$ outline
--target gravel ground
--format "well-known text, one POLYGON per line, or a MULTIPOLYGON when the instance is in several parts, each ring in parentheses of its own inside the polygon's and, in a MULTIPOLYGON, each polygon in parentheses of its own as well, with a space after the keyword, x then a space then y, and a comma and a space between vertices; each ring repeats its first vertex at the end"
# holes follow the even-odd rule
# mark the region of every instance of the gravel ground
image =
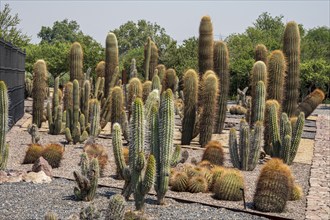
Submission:
MULTIPOLYGON (((61 178, 57 178, 48 184, 34 184, 22 182, 18 183, 6 183, 0 185, 0 199, 1 203, 0 216, 0 220, 43 219, 44 215, 49 211, 56 212, 61 219, 67 219, 70 215, 79 213, 81 209, 88 206, 90 202, 75 201, 73 194, 73 190, 75 182, 61 178)), ((160 206, 155 204, 156 200, 155 196, 147 196, 145 212, 150 219, 190 219, 188 220, 198 219, 267 219, 241 212, 236 212, 221 208, 215 208, 194 203, 180 203, 170 199, 167 200, 168 205, 160 206)), ((120 190, 107 187, 98 187, 97 196, 93 202, 94 206, 101 212, 101 219, 105 215, 105 211, 108 205, 108 199, 113 195, 120 192, 120 190)), ((126 209, 130 210, 134 209, 134 201, 129 201, 126 209)))

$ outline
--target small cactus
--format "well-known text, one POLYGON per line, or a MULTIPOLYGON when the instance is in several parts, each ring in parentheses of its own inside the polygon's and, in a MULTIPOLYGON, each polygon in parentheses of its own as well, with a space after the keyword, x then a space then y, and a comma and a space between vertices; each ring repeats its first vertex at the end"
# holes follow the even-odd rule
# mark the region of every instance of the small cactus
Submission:
POLYGON ((186 191, 188 185, 188 181, 189 179, 186 173, 184 172, 176 172, 171 178, 171 190, 174 191, 182 192, 186 191))
POLYGON ((206 148, 203 154, 202 159, 202 160, 206 160, 215 165, 222 166, 224 161, 224 153, 223 148, 220 142, 216 141, 209 141, 205 147, 206 148))
POLYGON ((86 144, 83 149, 84 153, 85 152, 89 159, 90 160, 94 158, 95 158, 98 160, 100 175, 101 177, 103 173, 108 162, 108 156, 107 149, 103 146, 99 144, 95 144, 86 144))
POLYGON ((292 175, 290 169, 287 165, 283 164, 282 160, 274 158, 267 162, 263 167, 260 173, 257 183, 256 189, 253 200, 255 208, 259 211, 266 212, 283 212, 287 201, 291 195, 292 187, 292 175))
POLYGON ((152 87, 152 82, 150 81, 145 81, 142 85, 143 92, 142 93, 142 99, 144 103, 146 102, 147 98, 152 90, 151 91, 152 87))
POLYGON ((201 176, 197 175, 199 176, 193 176, 193 177, 189 179, 188 184, 188 191, 192 193, 197 193, 201 192, 203 193, 207 191, 208 189, 208 183, 205 177, 201 176))
POLYGON ((234 106, 231 106, 229 110, 230 114, 237 115, 243 115, 247 114, 247 109, 245 107, 237 105, 232 105, 234 106))
POLYGON ((299 112, 304 112, 306 118, 310 115, 311 115, 314 110, 316 109, 319 104, 321 104, 325 97, 325 95, 323 91, 319 89, 315 89, 314 91, 304 98, 302 102, 298 105, 297 112, 298 114, 296 115, 299 115, 299 112))
POLYGON ((58 168, 62 159, 64 151, 64 147, 58 144, 47 144, 49 145, 45 146, 43 150, 41 155, 49 164, 53 168, 58 168))
POLYGON ((171 68, 166 70, 164 79, 162 88, 165 92, 167 89, 171 89, 174 95, 178 87, 178 79, 176 73, 174 69, 171 68))
POLYGON ((38 143, 40 139, 40 136, 37 125, 35 124, 30 124, 28 127, 28 132, 31 136, 31 143, 34 144, 38 143))
POLYGON ((106 219, 123 220, 124 220, 125 212, 125 206, 127 205, 125 199, 122 195, 118 194, 116 194, 112 196, 111 195, 107 211, 106 212, 106 219))
POLYGON ((41 145, 37 144, 29 144, 29 146, 25 154, 25 155, 24 159, 23 164, 31 164, 35 162, 42 154, 43 150, 43 147, 41 145))
POLYGON ((221 177, 217 178, 213 187, 214 196, 216 199, 234 201, 238 201, 243 199, 241 188, 242 189, 244 190, 244 180, 242 175, 239 171, 235 170, 228 170, 222 174, 221 177))
POLYGON ((53 212, 49 212, 45 215, 44 220, 58 220, 58 216, 53 212))

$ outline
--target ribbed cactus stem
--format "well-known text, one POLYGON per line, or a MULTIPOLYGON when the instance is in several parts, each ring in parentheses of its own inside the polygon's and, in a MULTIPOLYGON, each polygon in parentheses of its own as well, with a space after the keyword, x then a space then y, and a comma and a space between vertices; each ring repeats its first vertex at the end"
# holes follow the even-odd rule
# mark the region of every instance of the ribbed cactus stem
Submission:
POLYGON ((9 146, 6 142, 6 135, 8 127, 8 110, 9 106, 8 101, 8 94, 6 84, 2 81, 0 81, 0 170, 4 170, 6 168, 9 150, 9 146))
POLYGON ((60 133, 62 129, 62 109, 59 103, 60 103, 61 96, 60 98, 59 96, 59 77, 56 77, 55 79, 54 86, 54 90, 52 100, 52 108, 51 110, 50 103, 47 103, 47 116, 49 127, 49 133, 55 135, 60 134, 60 133))
POLYGON ((105 75, 105 61, 100 61, 97 65, 95 69, 96 75, 98 77, 104 77, 105 75))
POLYGON ((263 44, 258 44, 255 48, 255 62, 260 61, 264 62, 267 67, 268 65, 268 51, 265 45, 263 44))
POLYGON ((149 36, 147 39, 147 41, 144 47, 144 76, 145 80, 149 80, 149 70, 150 66, 151 50, 151 40, 149 36))
POLYGON ((203 75, 201 100, 203 100, 202 107, 202 112, 200 118, 200 135, 199 142, 203 148, 210 140, 211 140, 213 131, 214 119, 217 101, 218 89, 218 79, 216 75, 215 75, 213 71, 208 71, 203 75))
MULTIPOLYGON (((124 100, 122 88, 118 86, 117 86, 113 88, 111 92, 111 121, 113 124, 116 123, 120 123, 121 121, 121 115, 124 108, 124 100)), ((122 127, 122 124, 121 125, 122 127)))
MULTIPOLYGON (((128 182, 130 178, 129 174, 130 174, 129 172, 127 176, 126 170, 127 171, 129 171, 122 152, 122 132, 121 127, 119 123, 114 123, 112 131, 112 135, 113 135, 112 139, 113 151, 116 165, 121 175, 125 180, 127 182, 128 182)), ((126 183, 125 186, 127 185, 126 183)))
POLYGON ((90 120, 89 118, 90 124, 90 129, 89 134, 90 136, 97 137, 100 132, 100 105, 98 100, 96 99, 91 99, 90 102, 91 111, 90 116, 90 120))
MULTIPOLYGON (((162 91, 160 79, 158 75, 159 74, 155 74, 152 79, 152 90, 158 89, 156 90, 162 91)), ((157 68, 155 71, 156 72, 158 72, 157 68)))
POLYGON ((133 103, 135 98, 142 98, 142 86, 141 81, 137 78, 133 78, 129 81, 128 90, 128 103, 129 119, 132 111, 132 103, 133 103))
MULTIPOLYGON (((81 95, 83 95, 82 100, 83 100, 82 107, 82 113, 88 118, 86 119, 90 119, 89 118, 90 113, 89 115, 90 108, 89 103, 91 88, 90 82, 89 80, 85 80, 84 84, 84 88, 83 92, 85 92, 81 95)), ((89 120, 86 120, 85 125, 86 127, 89 120)))
POLYGON ((254 104, 253 106, 252 104, 253 114, 253 118, 251 118, 251 124, 253 125, 258 121, 264 122, 265 109, 266 95, 266 90, 265 85, 263 81, 260 81, 257 83, 255 95, 256 96, 252 97, 252 101, 254 104))
POLYGON ((199 75, 203 75, 207 70, 213 70, 213 28, 211 20, 212 19, 208 16, 203 16, 200 23, 199 30, 198 54, 199 75))
POLYGON ((178 87, 178 79, 176 73, 176 71, 174 69, 170 68, 171 69, 167 69, 165 73, 165 77, 163 83, 162 89, 165 91, 168 89, 171 89, 173 93, 175 93, 178 87))
POLYGON ((156 68, 158 64, 158 60, 159 56, 158 53, 158 49, 156 45, 152 40, 151 43, 151 52, 149 72, 150 72, 149 75, 149 79, 152 79, 154 77, 155 71, 156 68))
POLYGON ((146 121, 149 121, 150 118, 152 113, 152 108, 155 107, 156 107, 157 111, 160 105, 160 99, 159 90, 156 89, 151 92, 150 93, 145 103, 145 117, 146 121))
POLYGON ((33 104, 32 115, 33 113, 32 123, 35 124, 40 128, 43 120, 44 104, 44 100, 45 100, 47 96, 46 92, 47 84, 46 79, 47 81, 47 71, 46 64, 44 60, 39 60, 34 64, 33 69, 34 74, 33 81, 33 91, 32 89, 33 104))
POLYGON ((168 188, 170 172, 170 168, 173 150, 174 126, 174 107, 173 94, 171 90, 167 89, 162 95, 160 110, 159 121, 159 156, 156 155, 157 167, 158 174, 156 182, 156 186, 157 197, 159 204, 164 204, 164 198, 168 188))
POLYGON ((184 105, 184 115, 182 123, 182 133, 181 144, 186 145, 190 145, 190 143, 193 137, 195 121, 196 121, 197 102, 198 98, 198 84, 199 82, 197 73, 192 69, 188 69, 190 70, 186 71, 183 77, 183 83, 184 105))
POLYGON ((81 43, 75 42, 71 45, 70 54, 70 81, 72 81, 76 79, 79 83, 81 87, 82 86, 84 78, 83 69, 83 50, 80 44, 81 43))
POLYGON ((110 88, 110 84, 112 80, 112 78, 115 72, 116 67, 119 66, 118 49, 118 44, 116 36, 114 33, 108 33, 107 37, 106 38, 106 43, 105 54, 106 58, 105 63, 105 80, 104 93, 106 97, 109 93, 110 88))
POLYGON ((317 108, 318 105, 322 103, 322 102, 325 98, 325 95, 323 91, 319 89, 316 89, 306 97, 304 99, 299 105, 297 109, 296 115, 298 115, 301 111, 304 112, 306 118, 310 115, 311 115, 313 111, 317 108))
POLYGON ((149 81, 145 81, 142 85, 143 92, 142 93, 142 98, 144 103, 145 103, 149 95, 152 90, 152 82, 148 80, 149 81))
POLYGON ((116 195, 111 196, 109 201, 109 205, 107 210, 106 219, 123 220, 124 220, 125 212, 125 206, 127 205, 125 199, 122 195, 118 194, 114 194, 116 195))
POLYGON ((214 45, 214 72, 218 75, 219 79, 219 89, 218 104, 218 108, 216 116, 215 129, 215 133, 219 134, 223 131, 226 116, 227 108, 227 100, 228 98, 230 78, 229 73, 229 53, 226 44, 222 41, 217 41, 214 45))
POLYGON ((287 71, 285 83, 285 98, 283 107, 283 111, 287 113, 289 117, 294 116, 296 112, 299 99, 300 77, 300 36, 298 24, 292 21, 287 23, 284 33, 283 46, 283 50, 284 54, 287 59, 287 71))

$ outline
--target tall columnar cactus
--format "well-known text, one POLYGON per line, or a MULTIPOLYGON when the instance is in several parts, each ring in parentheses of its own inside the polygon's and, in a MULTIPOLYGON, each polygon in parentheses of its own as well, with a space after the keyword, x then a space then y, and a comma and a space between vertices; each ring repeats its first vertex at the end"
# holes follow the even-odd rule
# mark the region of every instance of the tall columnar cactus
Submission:
POLYGON ((226 44, 222 41, 217 41, 214 45, 214 72, 218 75, 219 79, 219 88, 218 107, 216 116, 215 129, 215 133, 219 134, 223 131, 226 116, 227 108, 227 102, 229 90, 230 77, 229 74, 229 55, 228 50, 226 44))
MULTIPOLYGON (((161 103, 159 117, 159 129, 157 133, 159 134, 159 146, 157 151, 155 154, 157 165, 157 174, 155 189, 157 193, 157 197, 159 204, 164 204, 164 198, 167 191, 169 182, 170 170, 172 158, 174 154, 173 144, 174 134, 174 106, 173 95, 172 90, 168 89, 162 94, 161 103)), ((152 134, 150 135, 154 135, 152 130, 152 134)))
POLYGON ((258 121, 262 122, 263 124, 265 112, 266 93, 266 90, 265 85, 263 81, 259 81, 256 86, 256 89, 255 94, 252 98, 252 102, 255 104, 251 106, 252 108, 252 112, 251 125, 252 125, 258 121))
POLYGON ((32 115, 33 113, 32 123, 37 125, 39 129, 44 119, 44 102, 47 96, 47 91, 46 93, 47 85, 47 69, 46 64, 44 60, 37 60, 33 67, 34 76, 33 77, 33 88, 32 92, 33 102, 33 106, 32 115))
POLYGON ((49 125, 49 133, 55 135, 57 135, 61 133, 62 129, 62 108, 60 102, 61 104, 61 97, 59 97, 59 77, 56 77, 55 79, 53 96, 52 99, 52 109, 49 102, 47 104, 47 118, 49 125))
POLYGON ((280 104, 282 104, 284 95, 284 84, 286 67, 286 63, 284 55, 282 51, 280 50, 276 50, 271 53, 271 54, 269 58, 268 69, 268 79, 269 79, 268 83, 267 92, 267 100, 269 99, 273 99, 277 100, 280 104))
POLYGON ((216 75, 215 75, 213 71, 207 71, 203 77, 202 82, 202 89, 201 100, 203 100, 202 105, 202 112, 200 118, 200 133, 199 142, 203 148, 211 139, 212 137, 213 128, 214 124, 214 119, 217 101, 218 87, 218 79, 216 75))
POLYGON ((152 90, 152 82, 148 80, 149 81, 145 81, 142 85, 142 90, 143 90, 142 94, 142 98, 144 103, 146 102, 147 98, 152 90))
POLYGON ((123 125, 121 122, 123 112, 125 115, 126 113, 122 111, 124 111, 124 102, 123 91, 121 87, 117 86, 113 88, 111 92, 111 120, 112 124, 117 123, 119 123, 123 129, 123 125))
POLYGON ((76 197, 80 200, 87 201, 91 201, 94 199, 96 192, 98 184, 99 172, 99 167, 98 161, 95 157, 89 162, 88 158, 86 154, 87 153, 83 153, 81 165, 82 174, 81 174, 76 171, 75 170, 73 174, 78 186, 74 188, 74 193, 76 197))
POLYGON ((304 100, 298 105, 297 112, 299 115, 299 112, 304 112, 306 118, 316 109, 319 104, 321 104, 325 97, 325 95, 323 91, 319 89, 315 89, 314 91, 304 98, 304 100))
POLYGON ((164 77, 165 79, 165 75, 166 69, 165 65, 161 64, 158 64, 160 65, 156 65, 158 66, 156 67, 158 71, 159 79, 160 77, 160 81, 162 84, 164 77))
POLYGON ((65 111, 69 109, 73 109, 73 83, 71 82, 67 82, 64 87, 64 91, 63 104, 63 110, 65 111))
POLYGON ((132 111, 132 103, 135 99, 136 98, 142 98, 142 86, 141 81, 137 78, 133 78, 129 81, 128 90, 128 109, 127 107, 129 114, 129 119, 132 111))
POLYGON ((299 99, 300 77, 300 37, 299 28, 297 23, 293 21, 287 23, 284 34, 283 45, 283 50, 284 54, 287 59, 287 67, 285 85, 285 99, 283 105, 283 111, 287 113, 289 117, 294 116, 296 112, 299 99))
POLYGON ((291 164, 296 156, 304 126, 305 116, 303 112, 300 113, 296 121, 292 123, 288 117, 287 113, 282 113, 281 120, 278 120, 278 113, 276 110, 276 105, 274 102, 269 108, 269 123, 271 124, 270 128, 271 138, 273 150, 270 156, 277 157, 283 159, 283 161, 289 165, 291 164), (280 122, 280 126, 278 125, 280 122))
POLYGON ((89 134, 90 136, 97 137, 99 134, 101 130, 100 127, 100 104, 98 100, 96 99, 91 99, 90 101, 89 99, 90 110, 90 114, 86 116, 89 117, 90 126, 89 130, 89 134))
POLYGON ((108 96, 110 88, 110 84, 113 76, 115 72, 116 67, 119 66, 118 49, 118 45, 116 35, 113 33, 108 33, 107 37, 106 38, 106 45, 105 54, 106 58, 105 63, 105 81, 104 92, 105 96, 108 96))
POLYGON ((184 115, 182 123, 182 133, 181 144, 186 145, 190 145, 190 143, 193 137, 195 121, 196 121, 197 104, 198 98, 198 89, 199 81, 197 73, 192 69, 188 69, 190 70, 186 71, 183 77, 183 81, 184 105, 184 115))
POLYGON ((199 75, 203 75, 207 70, 213 70, 213 28, 211 20, 212 19, 208 16, 203 16, 200 23, 199 30, 198 54, 199 75))
POLYGON ((8 127, 8 111, 9 107, 8 100, 8 94, 6 84, 2 81, 0 81, 0 170, 4 170, 6 168, 9 150, 9 146, 6 142, 6 135, 8 127))
POLYGON ((152 40, 151 45, 151 55, 150 60, 149 79, 152 79, 154 75, 155 71, 156 68, 158 64, 158 60, 159 56, 158 53, 158 49, 155 43, 152 40))
POLYGON ((293 185, 292 175, 289 167, 283 163, 280 159, 275 158, 267 162, 262 169, 259 177, 257 183, 256 189, 253 200, 255 208, 259 211, 266 212, 283 212, 285 208, 287 202, 291 194, 293 185))
POLYGON ((237 136, 235 128, 230 129, 229 142, 229 148, 231 160, 233 166, 239 169, 247 171, 252 171, 256 167, 259 158, 262 141, 262 132, 263 126, 261 122, 256 122, 252 131, 247 123, 243 118, 240 124, 240 128, 239 143, 237 140, 237 136))
POLYGON ((129 76, 130 80, 132 78, 138 77, 137 72, 136 64, 136 60, 134 58, 131 60, 130 71, 130 78, 129 76))
POLYGON ((95 83, 94 90, 94 92, 93 97, 99 100, 100 101, 102 101, 104 96, 104 85, 105 81, 104 77, 98 77, 95 83))
MULTIPOLYGON (((251 105, 252 109, 250 119, 251 119, 251 123, 249 124, 253 125, 253 122, 257 121, 253 119, 257 118, 261 116, 255 116, 255 114, 259 114, 261 112, 257 112, 253 110, 254 106, 256 106, 258 98, 257 97, 256 90, 258 82, 261 81, 264 83, 265 89, 267 89, 267 82, 268 78, 267 73, 267 69, 265 63, 261 61, 257 61, 254 65, 252 70, 251 77, 251 91, 252 101, 251 105)), ((266 92, 265 90, 265 94, 266 96, 266 92)))
POLYGON ((143 209, 144 203, 144 198, 146 194, 152 187, 156 170, 155 163, 155 159, 153 155, 150 155, 147 164, 145 164, 144 151, 145 138, 144 115, 143 103, 140 98, 136 98, 133 104, 132 118, 131 123, 130 129, 129 156, 129 167, 126 165, 122 151, 122 142, 121 138, 122 132, 119 124, 117 122, 113 126, 113 137, 112 141, 115 158, 115 160, 118 170, 125 181, 125 185, 122 193, 127 200, 134 191, 135 205, 138 210, 143 209))
POLYGON ((144 76, 145 80, 149 80, 150 65, 151 53, 151 40, 149 36, 147 39, 146 45, 145 43, 144 48, 144 76))
POLYGON ((97 65, 95 69, 96 75, 96 77, 104 77, 105 75, 105 61, 100 61, 97 65))
POLYGON ((152 79, 152 84, 151 88, 152 87, 151 89, 152 91, 156 89, 159 90, 160 93, 162 91, 162 87, 160 79, 157 73, 156 75, 156 72, 158 72, 156 68, 155 73, 152 79))
POLYGON ((76 79, 79 83, 81 87, 83 84, 84 77, 83 68, 83 50, 80 44, 81 43, 75 42, 71 45, 70 54, 70 80, 71 82, 76 79))
POLYGON ((85 124, 85 116, 81 113, 80 112, 79 104, 80 100, 79 83, 76 79, 73 82, 73 108, 71 109, 67 109, 66 112, 66 124, 65 135, 68 142, 72 142, 75 144, 79 142, 82 142, 86 140, 88 136, 88 132, 83 129, 85 124))
POLYGON ((268 65, 268 51, 265 45, 263 44, 258 44, 255 48, 255 62, 259 61, 263 61, 267 67, 268 65))
POLYGON ((165 75, 163 82, 163 86, 162 87, 163 91, 166 91, 167 89, 171 89, 173 93, 175 93, 178 87, 178 82, 179 84, 178 78, 174 69, 171 68, 166 70, 165 75))
POLYGON ((90 108, 89 102, 90 98, 91 88, 90 82, 89 80, 85 80, 83 86, 83 90, 81 92, 81 104, 80 109, 81 107, 82 112, 87 118, 87 119, 84 126, 88 126, 86 125, 90 122, 88 116, 89 118, 90 112, 89 114, 90 108))
POLYGON ((264 147, 263 147, 266 154, 271 155, 273 150, 272 147, 271 135, 272 135, 271 131, 271 127, 272 125, 269 120, 270 109, 271 105, 275 107, 275 111, 278 116, 280 116, 281 108, 281 106, 277 100, 273 99, 270 99, 266 101, 266 105, 264 125, 265 129, 264 130, 264 147))

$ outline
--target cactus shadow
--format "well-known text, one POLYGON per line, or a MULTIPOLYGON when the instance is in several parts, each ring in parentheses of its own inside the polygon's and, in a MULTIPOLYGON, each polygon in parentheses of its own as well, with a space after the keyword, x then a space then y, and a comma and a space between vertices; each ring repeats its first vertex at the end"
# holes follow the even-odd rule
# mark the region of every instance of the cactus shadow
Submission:
POLYGON ((158 205, 158 203, 157 199, 150 198, 146 198, 145 201, 145 203, 152 205, 158 205))
POLYGON ((76 195, 66 195, 68 196, 64 196, 63 195, 62 200, 74 201, 77 201, 76 197, 74 196, 76 195))
POLYGON ((101 193, 99 193, 99 195, 107 198, 108 199, 114 195, 119 193, 118 192, 108 191, 107 192, 101 193))

